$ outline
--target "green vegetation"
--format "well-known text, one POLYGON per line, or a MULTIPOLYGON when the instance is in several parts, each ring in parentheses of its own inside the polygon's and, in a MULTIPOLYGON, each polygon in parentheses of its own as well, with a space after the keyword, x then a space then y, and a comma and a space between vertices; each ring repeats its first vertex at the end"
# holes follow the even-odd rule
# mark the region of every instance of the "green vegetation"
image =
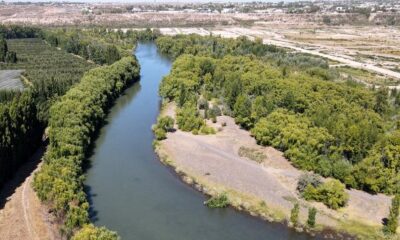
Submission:
POLYGON ((291 211, 290 220, 291 223, 295 226, 299 225, 298 224, 300 208, 299 203, 295 203, 291 211))
POLYGON ((155 134, 155 136, 157 140, 161 140, 166 139, 166 133, 172 129, 173 129, 174 123, 174 119, 169 116, 162 116, 164 117, 160 117, 157 119, 157 123, 154 127, 153 125, 153 130, 155 134))
POLYGON ((94 226, 91 224, 87 225, 86 225, 80 230, 72 237, 72 240, 116 240, 120 239, 116 233, 108 230, 106 228, 102 227, 98 228, 94 226))
POLYGON ((6 40, 2 37, 0 37, 0 62, 4 62, 6 57, 7 51, 8 53, 8 48, 6 40))
POLYGON ((194 134, 214 134, 215 130, 211 127, 207 126, 204 119, 200 116, 198 111, 197 106, 194 102, 186 102, 182 107, 178 109, 176 116, 176 120, 179 128, 183 131, 188 131, 193 133, 194 134))
POLYGON ((229 200, 227 195, 225 194, 227 193, 223 193, 216 196, 211 197, 210 199, 205 202, 205 205, 211 208, 224 208, 228 206, 229 204, 229 200))
POLYGON ((307 186, 301 194, 304 199, 309 200, 313 200, 318 201, 324 203, 328 207, 333 209, 337 209, 344 206, 347 202, 349 197, 347 193, 345 192, 345 188, 344 184, 340 183, 340 181, 333 179, 334 180, 329 180, 323 183, 316 187, 312 186, 311 184, 307 185, 307 186))
POLYGON ((160 32, 156 31, 152 31, 149 29, 142 31, 135 31, 129 30, 125 32, 121 30, 115 31, 104 28, 92 28, 90 29, 62 29, 48 30, 44 32, 44 39, 53 46, 62 48, 66 51, 80 56, 86 59, 94 62, 98 64, 111 64, 122 57, 131 55, 132 51, 135 47, 138 40, 153 40, 157 38, 160 32))
POLYGON ((315 227, 316 219, 317 209, 313 207, 311 208, 309 208, 308 213, 307 226, 311 228, 314 228, 315 227))
POLYGON ((176 101, 179 107, 177 122, 180 128, 190 131, 201 128, 201 118, 195 103, 204 97, 208 102, 216 98, 225 115, 231 115, 242 128, 249 129, 259 144, 272 146, 283 151, 285 156, 298 168, 314 172, 323 176, 336 178, 347 186, 375 193, 380 192, 391 194, 400 191, 398 183, 400 157, 398 153, 400 144, 396 116, 400 110, 395 103, 395 96, 389 96, 386 89, 374 90, 365 88, 356 84, 339 83, 334 81, 338 74, 329 68, 327 62, 321 59, 301 54, 290 54, 280 49, 263 44, 259 41, 251 41, 244 38, 234 39, 224 39, 212 36, 204 37, 189 35, 190 36, 158 37, 157 42, 160 51, 176 59, 170 74, 163 79, 160 88, 160 95, 167 100, 176 101))
POLYGON ((75 231, 89 222, 88 211, 89 206, 83 190, 83 173, 82 166, 86 156, 90 151, 91 144, 96 131, 102 123, 107 109, 115 98, 123 91, 127 84, 139 79, 139 67, 137 61, 131 57, 127 57, 109 66, 96 68, 85 73, 79 84, 76 85, 51 107, 49 123, 49 146, 44 158, 44 163, 41 169, 35 176, 33 185, 40 199, 50 203, 55 214, 63 223, 63 231, 66 236, 71 236, 75 231))
POLYGON ((24 69, 23 76, 29 80, 33 84, 32 89, 34 100, 36 104, 38 117, 41 122, 46 123, 48 118, 48 110, 50 105, 60 96, 64 95, 66 91, 82 77, 82 74, 95 66, 82 59, 78 58, 49 46, 40 39, 11 39, 7 41, 9 50, 17 53, 19 60, 17 63, 0 64, 0 69, 24 69))
POLYGON ((297 190, 299 193, 303 193, 305 189, 308 185, 310 185, 316 188, 317 187, 322 184, 322 180, 320 176, 316 174, 308 173, 304 173, 299 177, 297 185, 297 190))
POLYGON ((7 43, 9 51, 15 51, 18 55, 19 61, 15 63, 8 61, 4 64, 0 64, 0 69, 24 69, 23 76, 31 81, 32 85, 22 92, 18 91, 2 90, 0 94, 0 131, 2 134, 0 141, 0 186, 11 176, 21 164, 28 160, 41 142, 41 138, 49 116, 48 110, 51 104, 54 102, 82 77, 83 73, 94 66, 85 61, 51 47, 47 45, 39 39, 8 39, 7 43))
POLYGON ((396 195, 392 200, 392 202, 388 218, 386 224, 385 224, 383 229, 384 233, 389 234, 395 234, 398 226, 398 222, 400 203, 400 195, 396 195))

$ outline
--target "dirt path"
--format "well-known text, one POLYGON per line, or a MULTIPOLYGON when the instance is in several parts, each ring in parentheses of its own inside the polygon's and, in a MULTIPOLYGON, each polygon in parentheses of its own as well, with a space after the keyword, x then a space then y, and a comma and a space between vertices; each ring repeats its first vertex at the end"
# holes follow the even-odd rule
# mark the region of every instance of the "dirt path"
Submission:
MULTIPOLYGON (((231 117, 221 116, 213 127, 221 129, 216 135, 196 135, 178 130, 173 133, 168 133, 167 139, 161 142, 161 148, 170 158, 179 170, 197 178, 201 178, 218 186, 223 186, 256 198, 265 201, 268 207, 272 209, 277 209, 288 217, 294 201, 300 202, 302 207, 301 214, 305 222, 308 207, 313 206, 317 208, 319 213, 317 220, 319 224, 332 227, 340 225, 343 221, 352 220, 380 228, 382 219, 387 216, 390 203, 390 197, 381 194, 373 195, 357 190, 346 190, 351 196, 347 206, 337 211, 332 210, 320 203, 305 201, 299 198, 296 191, 297 181, 302 172, 291 165, 281 152, 271 147, 263 147, 258 145, 248 132, 239 128, 231 117), (244 147, 254 149, 261 152, 266 156, 261 164, 248 158, 239 156, 239 148, 244 147), (226 127, 221 127, 222 122, 227 123, 226 127)), ((173 107, 163 113, 173 117, 173 107)))
POLYGON ((0 240, 9 240, 13 239, 18 240, 50 240, 61 239, 51 216, 39 200, 31 185, 34 173, 40 166, 39 162, 45 148, 42 148, 36 152, 31 161, 21 167, 14 178, 5 184, 0 194, 0 240))

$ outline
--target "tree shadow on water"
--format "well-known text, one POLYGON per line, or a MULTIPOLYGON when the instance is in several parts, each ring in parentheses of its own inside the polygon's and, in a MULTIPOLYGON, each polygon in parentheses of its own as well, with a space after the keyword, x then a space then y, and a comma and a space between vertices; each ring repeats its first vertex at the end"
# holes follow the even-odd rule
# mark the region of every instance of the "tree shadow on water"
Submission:
POLYGON ((88 186, 89 185, 84 185, 84 192, 86 193, 86 197, 90 207, 89 208, 89 217, 92 222, 97 222, 99 220, 98 217, 98 211, 94 210, 93 205, 93 198, 97 196, 97 194, 93 193, 92 192, 92 187, 88 186))

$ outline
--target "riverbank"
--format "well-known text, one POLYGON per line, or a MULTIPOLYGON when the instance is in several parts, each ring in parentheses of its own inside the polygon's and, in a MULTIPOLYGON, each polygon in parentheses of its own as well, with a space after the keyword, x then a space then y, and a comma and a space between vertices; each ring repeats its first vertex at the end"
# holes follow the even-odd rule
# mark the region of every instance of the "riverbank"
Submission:
MULTIPOLYGON (((308 208, 312 206, 318 208, 317 221, 317 227, 311 231, 319 232, 328 229, 334 229, 338 232, 344 232, 358 236, 363 239, 380 239, 384 238, 381 232, 381 220, 387 216, 390 203, 390 198, 382 194, 372 195, 356 190, 348 190, 350 200, 347 206, 337 211, 332 210, 319 203, 307 202, 299 198, 296 192, 297 179, 302 172, 293 167, 288 160, 284 158, 282 153, 270 147, 259 147, 248 132, 239 128, 231 117, 223 116, 217 118, 217 123, 207 123, 220 131, 214 135, 196 135, 178 130, 172 133, 168 133, 166 140, 156 143, 156 150, 162 162, 172 167, 182 178, 185 182, 208 195, 213 196, 223 193, 227 193, 231 204, 234 208, 248 212, 253 215, 269 221, 287 222, 294 202, 299 202, 301 206, 300 217, 300 223, 306 226, 308 208), (239 149, 250 149, 254 152, 259 152, 263 158, 260 162, 254 161, 239 153, 239 149), (227 123, 224 128, 222 123, 227 123)), ((169 104, 163 107, 161 115, 175 116, 175 108, 173 104, 169 104)), ((330 233, 330 237, 343 238, 343 234, 337 234, 333 237, 330 233)), ((297 229, 301 231, 306 229, 297 229)))
POLYGON ((33 176, 40 168, 40 159, 43 154, 45 148, 41 146, 29 161, 20 168, 12 179, 5 184, 0 194, 1 207, 0 214, 0 240, 6 240, 15 239, 22 240, 26 239, 33 240, 53 240, 62 239, 59 233, 59 227, 55 218, 46 206, 40 202, 31 185, 33 176))

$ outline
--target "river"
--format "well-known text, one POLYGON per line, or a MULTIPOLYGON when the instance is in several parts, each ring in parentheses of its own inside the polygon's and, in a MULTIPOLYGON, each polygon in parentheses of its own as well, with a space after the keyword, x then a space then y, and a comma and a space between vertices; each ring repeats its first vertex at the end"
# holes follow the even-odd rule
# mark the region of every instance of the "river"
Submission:
POLYGON ((294 239, 299 240, 314 239, 305 233, 297 233, 281 224, 265 222, 230 208, 224 209, 209 209, 203 205, 205 197, 182 182, 171 170, 160 163, 152 148, 153 134, 150 127, 155 123, 160 107, 160 99, 158 95, 158 87, 161 80, 169 71, 171 67, 171 62, 157 53, 156 46, 152 43, 140 43, 136 50, 136 55, 141 66, 141 80, 126 90, 124 95, 118 99, 106 118, 106 124, 101 130, 95 144, 89 167, 85 184, 85 189, 91 205, 91 220, 98 226, 106 226, 110 229, 118 232, 122 239, 151 240, 257 240, 294 239))

